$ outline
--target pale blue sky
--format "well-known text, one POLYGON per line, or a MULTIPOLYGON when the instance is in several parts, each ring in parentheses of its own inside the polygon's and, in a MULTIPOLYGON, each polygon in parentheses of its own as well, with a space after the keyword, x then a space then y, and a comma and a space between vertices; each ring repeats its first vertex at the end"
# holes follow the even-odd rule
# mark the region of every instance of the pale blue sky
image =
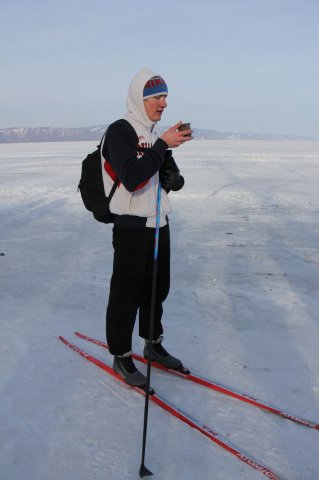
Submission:
POLYGON ((0 90, 0 127, 25 126, 85 126, 109 123, 125 114, 127 90, 130 80, 141 67, 147 67, 161 74, 165 78, 169 89, 168 106, 161 123, 167 126, 180 120, 191 121, 194 127, 224 131, 295 134, 319 137, 319 0, 162 0, 158 2, 146 0, 2 0, 0 14, 0 57, 1 61, 0 90))

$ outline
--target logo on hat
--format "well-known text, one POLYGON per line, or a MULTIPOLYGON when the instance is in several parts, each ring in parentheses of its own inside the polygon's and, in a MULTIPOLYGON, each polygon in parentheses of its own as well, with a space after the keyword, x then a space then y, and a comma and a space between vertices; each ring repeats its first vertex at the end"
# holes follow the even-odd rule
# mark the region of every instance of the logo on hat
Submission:
POLYGON ((143 92, 143 97, 144 99, 159 95, 167 95, 168 93, 168 89, 166 84, 163 78, 159 76, 154 76, 156 77, 153 77, 145 84, 143 92))

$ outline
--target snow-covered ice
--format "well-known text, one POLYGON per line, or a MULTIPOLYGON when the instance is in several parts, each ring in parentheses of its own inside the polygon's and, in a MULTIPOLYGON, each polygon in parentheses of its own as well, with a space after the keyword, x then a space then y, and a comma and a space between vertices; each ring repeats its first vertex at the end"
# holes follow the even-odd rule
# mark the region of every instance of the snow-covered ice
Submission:
MULTIPOLYGON (((186 179, 185 189, 171 195, 174 211, 171 217, 172 255, 172 282, 170 295, 165 305, 165 346, 182 359, 192 371, 247 393, 303 417, 319 422, 319 269, 318 241, 319 237, 319 143, 295 141, 233 141, 195 141, 176 150, 175 157, 186 179)), ((1 480, 137 480, 141 457, 144 399, 71 351, 57 339, 63 335, 102 359, 112 361, 105 351, 73 336, 75 329, 104 340, 105 309, 112 263, 111 226, 99 225, 84 208, 76 190, 82 158, 95 147, 96 142, 0 144, 0 249, 1 313, 0 352, 1 421, 0 452, 1 480)), ((319 431, 301 426, 220 394, 153 370, 152 384, 158 392, 259 460, 286 480, 317 480, 319 468, 319 431)), ((156 480, 202 479, 227 480, 255 480, 266 478, 192 429, 151 403, 145 464, 154 472, 156 480)), ((135 331, 134 349, 141 352, 142 343, 135 331)))

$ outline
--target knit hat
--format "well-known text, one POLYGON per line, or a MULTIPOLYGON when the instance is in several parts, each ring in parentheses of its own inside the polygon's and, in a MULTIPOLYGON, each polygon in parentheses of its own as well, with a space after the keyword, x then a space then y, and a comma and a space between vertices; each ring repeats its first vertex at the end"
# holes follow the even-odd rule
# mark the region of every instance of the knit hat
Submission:
POLYGON ((162 77, 158 76, 154 76, 145 84, 143 92, 143 100, 156 96, 161 95, 167 95, 168 93, 167 85, 166 84, 162 77))

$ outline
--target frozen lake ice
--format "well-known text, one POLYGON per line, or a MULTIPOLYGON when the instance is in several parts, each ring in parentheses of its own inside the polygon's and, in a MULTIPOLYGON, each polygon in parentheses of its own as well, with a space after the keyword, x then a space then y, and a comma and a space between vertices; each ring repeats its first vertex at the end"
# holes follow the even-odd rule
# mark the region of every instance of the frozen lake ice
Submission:
MULTIPOLYGON (((172 277, 171 292, 165 304, 165 345, 193 371, 312 420, 319 421, 319 324, 319 255, 318 250, 319 228, 319 142, 287 141, 195 141, 176 150, 173 154, 186 180, 184 190, 171 194, 173 212, 170 217, 172 244, 172 277)), ((96 346, 86 344, 72 335, 75 329, 104 340, 105 309, 112 264, 111 226, 99 225, 84 208, 77 190, 81 161, 97 142, 0 144, 0 233, 1 329, 0 336, 1 440, 0 459, 2 480, 48 479, 89 480, 137 480, 140 461, 144 401, 140 396, 120 384, 61 344, 56 337, 63 335, 110 363, 111 357, 96 346)), ((287 480, 315 480, 318 476, 319 432, 293 423, 232 399, 153 370, 152 384, 158 392, 224 436, 287 480)), ((146 461, 156 480, 202 479, 227 480, 252 480, 264 477, 165 412, 151 404, 146 461)), ((142 342, 135 333, 134 348, 140 353, 142 342)))

